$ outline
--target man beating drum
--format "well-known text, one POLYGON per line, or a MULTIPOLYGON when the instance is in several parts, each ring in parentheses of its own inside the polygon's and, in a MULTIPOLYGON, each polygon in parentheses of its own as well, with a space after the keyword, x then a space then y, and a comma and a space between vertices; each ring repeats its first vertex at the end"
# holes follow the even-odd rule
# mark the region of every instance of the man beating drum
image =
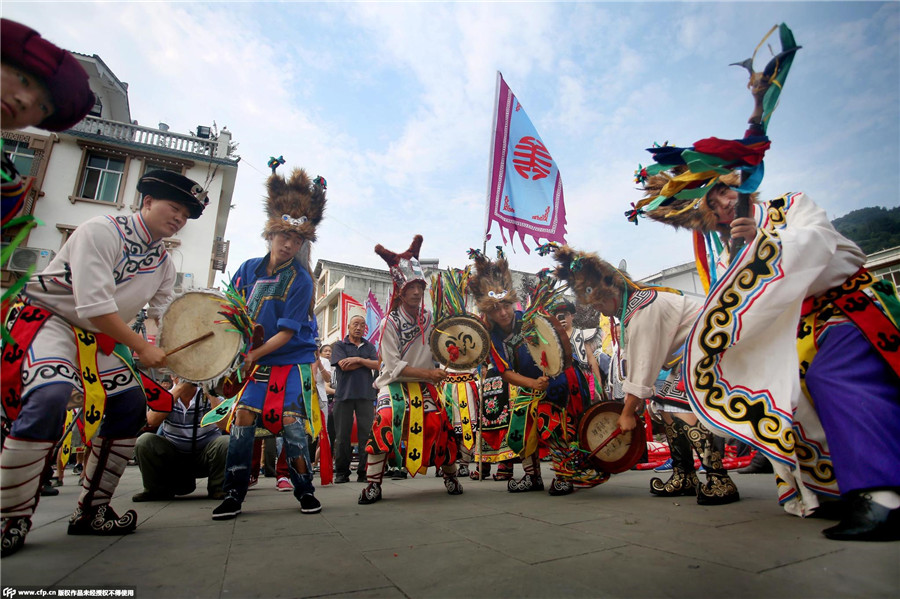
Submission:
MULTIPOLYGON (((99 216, 82 223, 43 272, 31 278, 6 322, 14 342, 7 344, 3 352, 3 416, 14 421, 2 450, 2 556, 8 556, 22 548, 37 505, 42 467, 63 430, 66 408, 73 389, 85 393, 86 439, 93 438, 82 491, 68 526, 68 535, 122 535, 135 530, 138 516, 132 509, 119 517, 109 504, 134 447, 135 438, 145 422, 145 386, 149 384, 132 365, 131 352, 135 352, 144 366, 155 368, 166 364, 165 352, 130 329, 126 322, 149 302, 151 316, 156 318, 173 294, 176 270, 161 239, 174 235, 191 219, 199 218, 207 204, 206 193, 194 180, 169 171, 151 171, 139 180, 137 188, 143 197, 140 211, 130 216, 99 216)), ((153 396, 166 393, 155 385, 153 396)))

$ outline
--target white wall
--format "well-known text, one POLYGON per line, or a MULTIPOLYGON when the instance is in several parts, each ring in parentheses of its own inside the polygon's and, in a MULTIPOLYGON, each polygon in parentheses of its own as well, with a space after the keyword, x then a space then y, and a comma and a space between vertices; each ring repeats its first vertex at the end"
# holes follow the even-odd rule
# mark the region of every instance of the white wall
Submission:
MULTIPOLYGON (((35 203, 34 215, 46 224, 31 231, 26 246, 59 251, 63 237, 56 224, 76 226, 93 217, 107 214, 118 215, 129 215, 133 213, 132 206, 137 196, 136 186, 144 167, 144 160, 133 158, 129 163, 124 183, 123 206, 119 210, 117 206, 85 202, 71 202, 68 197, 74 193, 83 151, 72 136, 62 135, 58 143, 53 144, 42 188, 44 195, 35 203)), ((194 287, 205 287, 212 270, 210 261, 216 227, 216 220, 226 167, 220 165, 215 178, 208 190, 209 204, 200 219, 189 221, 176 237, 181 240, 181 246, 170 251, 177 271, 194 273, 194 287)), ((184 174, 201 184, 205 183, 208 169, 206 164, 198 163, 184 174)), ((224 274, 217 271, 213 277, 213 286, 218 286, 224 274)))

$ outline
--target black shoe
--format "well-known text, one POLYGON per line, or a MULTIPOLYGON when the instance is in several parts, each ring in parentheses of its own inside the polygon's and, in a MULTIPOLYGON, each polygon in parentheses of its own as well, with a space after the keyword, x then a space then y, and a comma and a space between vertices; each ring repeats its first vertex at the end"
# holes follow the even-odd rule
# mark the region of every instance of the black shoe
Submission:
POLYGON ((129 534, 135 530, 137 523, 137 513, 133 510, 128 510, 120 518, 108 503, 85 511, 78 507, 69 522, 67 533, 71 535, 91 535, 108 536, 129 534))
POLYGON ((556 477, 551 482, 548 493, 552 496, 558 496, 567 495, 574 492, 574 486, 572 482, 568 480, 562 480, 556 477))
POLYGON ((460 464, 458 469, 457 476, 460 477, 465 477, 469 476, 469 468, 467 464, 463 463, 464 464, 460 464))
POLYGON ((752 460, 747 466, 741 469, 737 470, 738 473, 743 474, 774 473, 774 471, 771 463, 762 452, 757 451, 752 460))
POLYGON ((241 503, 231 496, 227 496, 219 506, 213 510, 212 517, 213 520, 226 520, 236 518, 241 512, 241 503))
POLYGON ((318 500, 312 493, 305 493, 299 499, 301 507, 301 513, 310 514, 319 513, 322 509, 321 503, 318 500))
POLYGON ((525 474, 521 480, 517 481, 511 478, 508 482, 508 491, 512 493, 516 493, 534 491, 542 491, 544 487, 541 477, 529 474, 525 474))
POLYGON ((0 549, 0 557, 6 558, 20 550, 24 545, 26 536, 31 526, 31 518, 25 516, 5 518, 2 525, 2 549, 0 549))
POLYGON ((463 490, 462 486, 458 480, 455 476, 444 477, 444 484, 446 488, 449 495, 459 495, 463 494, 463 490))
POLYGON ((349 475, 347 474, 335 474, 334 479, 334 483, 336 484, 349 483, 349 475))
POLYGON ((83 470, 83 465, 81 464, 76 464, 73 469, 73 473, 77 475, 81 474, 83 470))
POLYGON ((392 480, 403 480, 407 479, 408 475, 406 468, 400 468, 394 470, 391 476, 392 480))
POLYGON ((846 501, 840 500, 822 500, 820 497, 819 506, 807 518, 815 518, 840 521, 844 519, 849 514, 851 506, 846 501))
POLYGON ((692 471, 688 473, 679 466, 673 468, 673 473, 668 480, 664 481, 657 477, 652 478, 650 482, 650 493, 654 495, 663 497, 686 496, 695 496, 697 493, 697 487, 699 483, 696 473, 692 471))
POLYGON ((823 534, 828 538, 834 540, 879 541, 893 541, 900 540, 900 508, 890 509, 873 501, 870 494, 865 492, 858 492, 851 500, 848 514, 835 526, 823 530, 823 534))
POLYGON ((366 505, 374 503, 382 499, 382 493, 381 486, 379 483, 373 482, 367 485, 361 492, 358 502, 359 505, 366 505))
POLYGON ((365 472, 358 474, 356 481, 358 483, 366 483, 367 481, 367 477, 365 472))
POLYGON ((740 500, 739 492, 732 480, 726 475, 710 474, 706 483, 700 484, 697 488, 697 503, 700 505, 722 505, 736 502, 740 500))
POLYGON ((150 492, 145 490, 132 496, 132 502, 142 502, 165 501, 172 500, 175 495, 167 494, 162 494, 150 492))
POLYGON ((59 495, 60 491, 56 488, 49 482, 44 483, 39 494, 43 497, 50 496, 55 496, 59 495))

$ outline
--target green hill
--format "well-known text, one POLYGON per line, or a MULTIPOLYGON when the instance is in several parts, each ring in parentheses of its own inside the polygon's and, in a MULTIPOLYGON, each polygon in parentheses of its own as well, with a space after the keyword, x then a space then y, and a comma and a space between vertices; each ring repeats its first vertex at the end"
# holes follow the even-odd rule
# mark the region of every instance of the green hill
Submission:
POLYGON ((881 207, 868 207, 852 211, 844 216, 835 219, 831 222, 841 234, 853 241, 867 254, 894 247, 900 246, 900 207, 889 208, 881 207))

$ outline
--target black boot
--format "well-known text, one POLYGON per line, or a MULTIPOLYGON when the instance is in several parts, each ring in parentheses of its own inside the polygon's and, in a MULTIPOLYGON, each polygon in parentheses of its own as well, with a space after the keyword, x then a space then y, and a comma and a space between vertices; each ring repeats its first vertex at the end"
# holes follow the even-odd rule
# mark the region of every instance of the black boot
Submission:
POLYGON ((834 540, 880 541, 893 541, 900 540, 900 508, 890 509, 872 500, 872 496, 864 490, 852 493, 849 499, 849 510, 846 516, 835 526, 825 529, 822 533, 828 538, 834 540))
POLYGON ((761 451, 757 451, 753 457, 751 462, 744 468, 737 470, 738 473, 743 474, 773 473, 773 468, 771 463, 761 451))
POLYGON ((24 545, 26 536, 31 526, 31 517, 23 516, 18 517, 4 518, 2 522, 2 552, 0 552, 0 557, 6 558, 20 550, 24 545))
POLYGON ((707 482, 700 484, 697 490, 697 502, 701 505, 722 505, 738 501, 740 497, 736 486, 728 474, 722 463, 722 453, 715 448, 713 435, 699 422, 692 426, 684 425, 688 438, 699 455, 707 475, 707 482))
POLYGON ((669 445, 672 462, 672 475, 667 481, 654 477, 650 482, 651 486, 650 490, 651 494, 666 497, 686 495, 696 495, 696 488, 699 483, 694 467, 691 444, 686 434, 684 422, 676 418, 672 424, 664 423, 666 435, 669 445))
POLYGON ((85 512, 79 505, 69 522, 67 533, 71 535, 93 535, 108 536, 129 534, 136 529, 137 521, 137 513, 133 510, 128 510, 121 517, 117 515, 109 504, 90 507, 85 512))

